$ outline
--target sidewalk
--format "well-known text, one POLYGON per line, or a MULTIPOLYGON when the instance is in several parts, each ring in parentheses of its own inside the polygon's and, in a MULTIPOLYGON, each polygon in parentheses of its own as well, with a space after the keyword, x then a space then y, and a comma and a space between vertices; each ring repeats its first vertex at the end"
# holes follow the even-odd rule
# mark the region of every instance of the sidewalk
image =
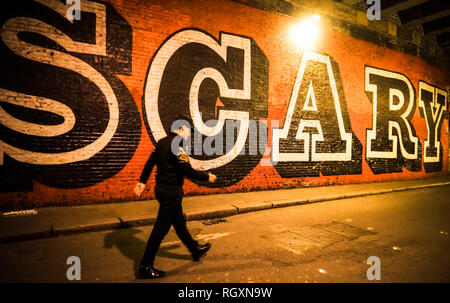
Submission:
MULTIPOLYGON (((243 213, 279 207, 284 207, 347 198, 358 197, 423 188, 450 185, 450 174, 437 178, 403 181, 341 185, 318 187, 274 190, 186 197, 182 201, 187 220, 202 220, 235 215, 243 213)), ((125 227, 150 225, 155 222, 158 209, 158 204, 156 200, 145 201, 99 204, 85 206, 53 207, 35 209, 38 213, 25 215, 5 215, 3 211, 0 215, 0 244, 40 238, 125 227)))

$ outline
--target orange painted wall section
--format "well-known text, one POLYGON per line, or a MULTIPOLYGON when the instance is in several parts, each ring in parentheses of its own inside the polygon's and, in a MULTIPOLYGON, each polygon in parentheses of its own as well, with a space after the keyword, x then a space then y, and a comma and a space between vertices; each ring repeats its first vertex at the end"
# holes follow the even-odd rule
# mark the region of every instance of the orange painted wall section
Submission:
MULTIPOLYGON (((158 54, 163 55, 164 47, 175 34, 191 29, 200 37, 209 36, 220 42, 222 32, 251 42, 252 71, 259 74, 252 82, 252 89, 258 90, 260 98, 252 108, 253 99, 247 102, 219 97, 224 106, 218 109, 238 110, 239 104, 246 104, 242 111, 253 111, 252 115, 270 126, 270 121, 276 121, 283 128, 291 99, 302 61, 306 66, 302 81, 311 81, 316 98, 317 110, 304 111, 300 102, 306 102, 301 84, 289 134, 297 132, 297 121, 319 119, 323 133, 339 145, 336 150, 343 146, 334 124, 324 117, 334 117, 337 113, 332 100, 319 99, 329 92, 325 61, 330 60, 340 95, 339 99, 345 128, 360 143, 352 145, 350 159, 339 161, 313 161, 309 150, 309 160, 290 165, 290 161, 278 165, 262 165, 260 161, 270 162, 270 154, 256 156, 247 161, 244 155, 235 161, 210 170, 223 180, 214 186, 186 180, 184 190, 187 195, 206 194, 306 186, 399 180, 435 177, 447 172, 448 146, 448 126, 447 93, 450 86, 450 76, 444 71, 426 63, 420 58, 356 39, 331 29, 326 20, 322 19, 320 36, 313 50, 307 53, 296 45, 290 35, 290 28, 296 24, 296 19, 260 10, 231 1, 219 0, 176 1, 172 0, 156 1, 108 1, 106 22, 112 24, 107 31, 107 47, 115 40, 118 46, 114 49, 120 54, 120 40, 125 41, 125 22, 131 30, 130 49, 123 52, 131 65, 123 71, 114 70, 125 60, 119 59, 111 72, 105 60, 102 67, 89 62, 94 69, 98 69, 113 86, 119 103, 127 96, 130 110, 123 106, 119 118, 134 122, 123 126, 123 140, 117 139, 114 146, 94 163, 85 164, 92 177, 98 171, 98 179, 92 178, 84 184, 82 168, 72 168, 85 160, 60 166, 24 163, 17 154, 5 152, 2 175, 12 184, 0 192, 0 207, 28 207, 142 200, 154 198, 155 176, 153 172, 142 196, 138 198, 133 193, 133 189, 154 146, 155 134, 148 122, 156 117, 145 115, 146 99, 145 92, 150 68, 158 54), (368 159, 367 154, 367 131, 372 129, 374 115, 371 94, 366 91, 367 74, 374 70, 374 77, 384 77, 385 91, 407 86, 398 78, 402 75, 411 81, 414 91, 414 102, 410 122, 420 143, 416 159, 404 159, 400 146, 404 140, 407 147, 412 146, 402 125, 395 159, 368 159), (435 112, 442 111, 437 139, 440 150, 439 160, 424 163, 424 145, 429 136, 426 119, 421 115, 419 103, 419 88, 427 87, 430 100, 436 99, 435 112), (324 59, 322 63, 306 60, 307 54, 324 59), (128 154, 115 162, 114 157, 124 149, 128 154), (261 52, 258 56, 253 51, 256 45, 261 52), (70 184, 66 186, 62 179, 66 178, 70 184), (401 167, 395 171, 388 171, 393 167, 401 167), (25 181, 26 186, 14 186, 25 181), (33 178, 26 178, 28 170, 33 178)), ((70 34, 73 29, 72 39, 82 40, 85 34, 87 43, 92 43, 93 22, 83 21, 83 17, 92 18, 82 12, 79 26, 85 30, 74 30, 62 17, 56 18, 52 13, 52 8, 37 4, 30 8, 22 7, 2 19, 2 35, 9 33, 8 20, 20 15, 20 10, 26 11, 27 17, 42 11, 48 15, 35 15, 37 19, 70 34)), ((49 90, 33 91, 27 88, 36 84, 36 79, 16 77, 17 81, 28 85, 16 85, 3 78, 0 87, 16 93, 57 98, 51 94, 60 89, 51 80, 68 72, 59 67, 58 71, 48 71, 54 76, 41 79, 42 85, 49 90)), ((213 110, 218 90, 211 79, 198 89, 206 96, 200 102, 208 117, 217 117, 213 110)), ((196 61, 203 69, 202 54, 189 46, 177 54, 181 58, 192 57, 190 64, 181 62, 180 72, 196 68, 196 61)), ((107 124, 109 116, 105 106, 100 109, 107 112, 100 131, 79 130, 87 134, 85 142, 74 135, 78 143, 63 147, 64 151, 78 148, 100 136, 107 124)), ((227 49, 238 65, 225 68, 222 63, 217 63, 217 69, 230 70, 238 74, 245 68, 238 63, 243 61, 242 49, 227 49)), ((0 142, 43 153, 47 151, 38 146, 26 146, 27 135, 20 135, 16 141, 8 141, 11 136, 0 138, 0 142)), ((65 89, 68 93, 67 99, 89 93, 93 86, 80 80, 79 84, 65 89)), ((186 73, 173 77, 169 72, 170 67, 176 75, 176 67, 159 66, 167 84, 186 81, 186 73)), ((10 42, 4 40, 0 51, 26 66, 32 60, 21 55, 13 55, 10 42)), ((10 99, 3 97, 0 105, 11 115, 27 121, 26 113, 20 117, 21 108, 5 105, 10 99)), ((57 47, 46 40, 45 49, 54 49, 86 61, 86 57, 57 47)), ((304 145, 291 148, 281 139, 278 150, 287 154, 304 145)), ((39 37, 19 36, 20 40, 39 45, 39 37)), ((171 118, 166 115, 172 109, 158 113, 165 126, 171 118)), ((61 91, 59 101, 71 107, 61 91)), ((268 148, 273 144, 272 132, 268 131, 268 148)), ((164 107, 167 101, 160 96, 159 106, 164 107)), ((40 63, 40 73, 45 69, 45 63, 40 63)), ((388 123, 380 113, 380 123, 388 123)), ((30 72, 36 70, 34 65, 29 65, 30 72)), ((58 135, 53 138, 58 145, 58 135)), ((394 105, 401 101, 394 98, 394 105)), ((410 102, 406 94, 404 102, 410 102)), ((102 96, 99 102, 106 102, 102 96)), ((115 56, 113 52, 105 56, 115 56)), ((432 150, 428 159, 434 155, 432 150)))

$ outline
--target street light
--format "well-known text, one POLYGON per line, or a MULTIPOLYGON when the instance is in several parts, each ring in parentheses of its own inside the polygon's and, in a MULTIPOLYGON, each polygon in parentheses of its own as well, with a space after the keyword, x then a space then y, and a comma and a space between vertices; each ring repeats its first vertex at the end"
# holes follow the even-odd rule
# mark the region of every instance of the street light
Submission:
POLYGON ((320 20, 320 15, 313 15, 302 20, 291 28, 290 33, 291 38, 296 45, 304 49, 309 49, 313 48, 314 44, 317 40, 320 34, 320 28, 319 24, 320 20))

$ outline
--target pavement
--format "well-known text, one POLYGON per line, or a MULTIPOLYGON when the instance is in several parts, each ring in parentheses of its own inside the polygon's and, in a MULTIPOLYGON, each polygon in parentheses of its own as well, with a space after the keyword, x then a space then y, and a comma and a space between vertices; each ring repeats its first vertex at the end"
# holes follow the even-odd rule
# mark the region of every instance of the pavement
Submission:
MULTIPOLYGON (((159 206, 157 200, 99 204, 79 206, 50 207, 14 212, 7 211, 0 214, 0 244, 36 239, 54 237, 65 235, 138 226, 151 225, 155 222, 159 206)), ((401 181, 355 184, 273 190, 196 196, 191 196, 183 198, 183 208, 187 221, 198 220, 206 220, 231 216, 251 212, 274 208, 295 206, 305 204, 349 198, 361 197, 401 191, 450 185, 450 172, 442 176, 433 178, 401 181)))

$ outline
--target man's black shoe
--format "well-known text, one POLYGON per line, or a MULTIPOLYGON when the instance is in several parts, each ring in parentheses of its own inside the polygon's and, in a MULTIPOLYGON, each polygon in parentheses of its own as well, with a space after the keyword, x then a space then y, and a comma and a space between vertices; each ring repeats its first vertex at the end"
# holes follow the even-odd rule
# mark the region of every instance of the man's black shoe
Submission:
POLYGON ((206 243, 206 244, 199 246, 195 249, 197 250, 193 252, 192 255, 194 261, 199 261, 202 257, 206 255, 207 251, 211 248, 211 244, 210 243, 206 243))
POLYGON ((152 266, 151 265, 147 266, 140 265, 137 274, 137 278, 144 279, 154 279, 161 278, 165 276, 165 272, 156 269, 152 266))

